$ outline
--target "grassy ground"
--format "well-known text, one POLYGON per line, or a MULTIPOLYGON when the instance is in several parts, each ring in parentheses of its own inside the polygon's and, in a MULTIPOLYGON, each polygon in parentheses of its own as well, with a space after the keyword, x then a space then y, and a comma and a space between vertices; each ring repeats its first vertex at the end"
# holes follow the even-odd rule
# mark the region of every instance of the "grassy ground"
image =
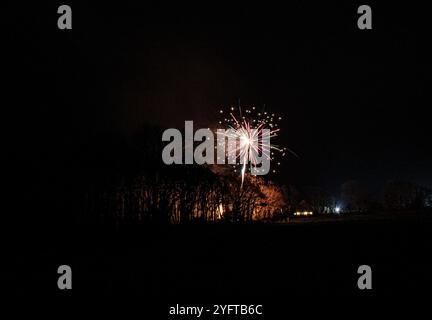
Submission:
POLYGON ((82 227, 69 233, 62 232, 42 245, 36 241, 15 257, 14 281, 15 293, 22 294, 36 292, 43 295, 58 294, 56 269, 61 263, 73 266, 74 295, 148 295, 162 299, 217 297, 290 297, 307 296, 312 297, 355 296, 366 293, 357 290, 357 267, 363 264, 371 265, 373 272, 373 290, 367 294, 374 296, 399 295, 421 296, 430 286, 432 265, 429 258, 432 247, 431 218, 411 216, 394 219, 355 219, 351 220, 301 223, 275 224, 167 226, 161 227, 124 227, 117 231, 82 227))

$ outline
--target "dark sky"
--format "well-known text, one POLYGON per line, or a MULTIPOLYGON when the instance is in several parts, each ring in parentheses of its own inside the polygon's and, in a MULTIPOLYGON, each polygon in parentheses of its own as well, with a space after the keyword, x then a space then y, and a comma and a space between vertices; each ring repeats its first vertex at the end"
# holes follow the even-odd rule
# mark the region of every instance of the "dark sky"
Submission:
POLYGON ((335 191, 342 182, 352 179, 363 181, 373 188, 392 178, 401 178, 432 185, 429 108, 431 104, 429 85, 430 56, 426 50, 429 39, 424 9, 407 3, 405 7, 373 7, 373 30, 361 31, 357 28, 357 2, 342 6, 317 5, 294 2, 288 6, 243 3, 238 5, 204 4, 200 6, 164 5, 153 7, 144 4, 130 5, 123 2, 115 4, 87 5, 70 3, 73 11, 73 31, 61 31, 56 28, 58 4, 46 5, 32 5, 31 9, 11 8, 5 19, 11 26, 8 40, 12 40, 10 83, 16 84, 8 110, 9 124, 15 133, 12 141, 20 151, 26 150, 27 158, 38 171, 42 162, 44 170, 73 156, 74 148, 68 148, 104 131, 133 132, 145 123, 165 127, 182 126, 184 120, 194 120, 197 125, 207 126, 213 124, 219 107, 235 104, 262 106, 283 115, 285 120, 280 141, 299 155, 299 159, 292 157, 285 162, 279 180, 300 185, 322 185, 335 191))

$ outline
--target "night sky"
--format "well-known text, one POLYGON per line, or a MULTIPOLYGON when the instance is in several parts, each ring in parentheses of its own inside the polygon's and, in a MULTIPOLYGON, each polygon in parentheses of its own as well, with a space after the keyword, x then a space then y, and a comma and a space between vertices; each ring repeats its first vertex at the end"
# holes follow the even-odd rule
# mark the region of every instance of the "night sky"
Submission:
POLYGON ((14 135, 13 143, 18 158, 30 159, 31 169, 44 175, 52 168, 75 166, 79 146, 92 137, 104 132, 131 133, 143 125, 156 125, 163 128, 182 127, 185 120, 194 120, 196 126, 206 127, 214 124, 219 108, 238 104, 265 108, 285 116, 280 141, 298 154, 300 158, 288 157, 277 179, 283 183, 321 186, 336 192, 344 181, 353 179, 363 182, 373 189, 380 187, 389 179, 399 178, 430 185, 432 181, 430 137, 430 119, 427 112, 431 102, 427 84, 430 59, 427 53, 426 21, 422 19, 417 7, 373 7, 373 30, 361 31, 357 28, 356 4, 341 6, 302 4, 296 2, 284 7, 256 4, 171 7, 121 4, 90 6, 73 3, 73 31, 57 30, 57 4, 32 6, 17 22, 13 17, 22 13, 16 8, 10 10, 12 29, 11 71, 10 82, 19 86, 10 92, 13 96, 7 112, 14 135))
MULTIPOLYGON (((258 299, 248 300, 241 297, 274 296, 282 300, 276 304, 285 314, 298 304, 302 313, 324 309, 313 307, 324 297, 329 299, 328 308, 341 310, 345 296, 373 298, 383 294, 424 298, 432 283, 430 275, 430 209, 418 194, 404 188, 385 204, 382 191, 389 180, 398 179, 432 187, 431 108, 430 10, 410 2, 380 6, 369 2, 373 13, 373 30, 358 30, 357 23, 359 2, 337 4, 290 1, 283 4, 202 2, 198 4, 155 4, 106 1, 91 5, 70 1, 34 2, 27 4, 20 1, 1 10, 2 36, 2 114, 4 174, 2 182, 7 191, 1 217, 13 222, 3 222, 2 233, 8 233, 5 244, 12 252, 13 259, 3 259, 13 270, 3 274, 13 289, 4 291, 52 302, 52 295, 87 296, 89 301, 104 299, 97 312, 110 309, 106 296, 149 295, 153 297, 139 299, 140 313, 146 317, 150 314, 146 304, 166 316, 165 296, 177 303, 195 295, 197 302, 214 295, 221 297, 209 303, 266 303, 258 299), (264 219, 256 220, 236 216, 242 211, 234 179, 202 167, 143 167, 149 163, 145 148, 138 150, 140 134, 176 127, 182 129, 186 120, 194 120, 195 129, 216 126, 220 109, 239 105, 257 107, 283 116, 278 143, 296 152, 283 161, 280 172, 268 178, 290 188, 271 188, 274 184, 250 183, 247 210, 262 209, 264 219), (341 184, 355 179, 363 187, 355 190, 366 210, 359 206, 344 208, 341 184), (73 266, 74 293, 57 290, 58 268, 62 263, 73 266), (357 290, 358 267, 367 264, 373 268, 374 290, 357 290), (72 6, 73 30, 57 29, 57 8, 64 3, 72 6), (308 190, 318 199, 322 212, 307 208, 308 190), (195 207, 213 202, 213 221, 203 208, 198 216, 195 207), (312 217, 293 217, 296 210, 314 212, 312 217), (171 225, 174 209, 180 217, 178 225, 171 225), (303 295, 311 297, 303 300, 309 307, 293 302, 303 295), (271 211, 270 202, 278 199, 278 209, 271 211), (399 204, 409 194, 411 204, 399 204), (272 191, 267 197, 263 190, 272 191)), ((355 312, 366 307, 365 300, 356 299, 355 312)))

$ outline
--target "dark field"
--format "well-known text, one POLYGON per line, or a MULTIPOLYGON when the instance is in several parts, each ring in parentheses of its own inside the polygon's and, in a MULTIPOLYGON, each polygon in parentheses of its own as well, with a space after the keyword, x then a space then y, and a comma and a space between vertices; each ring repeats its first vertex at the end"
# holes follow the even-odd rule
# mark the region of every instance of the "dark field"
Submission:
POLYGON ((124 226, 116 229, 96 231, 91 227, 55 235, 58 241, 51 240, 49 246, 38 240, 24 248, 24 255, 16 257, 16 292, 19 296, 37 292, 38 296, 62 294, 77 296, 139 296, 152 297, 157 301, 212 301, 216 299, 234 297, 235 301, 273 297, 288 299, 301 296, 329 298, 366 296, 375 297, 399 296, 422 297, 432 283, 430 254, 432 248, 431 233, 431 218, 415 216, 409 218, 371 221, 312 223, 230 225, 208 225, 133 227, 124 226), (73 270, 73 288, 72 292, 58 292, 56 269, 61 264, 70 264, 73 270), (357 267, 363 264, 371 265, 373 273, 373 291, 360 291, 357 287, 357 267), (26 267, 31 262, 36 262, 36 267, 30 270, 26 267))

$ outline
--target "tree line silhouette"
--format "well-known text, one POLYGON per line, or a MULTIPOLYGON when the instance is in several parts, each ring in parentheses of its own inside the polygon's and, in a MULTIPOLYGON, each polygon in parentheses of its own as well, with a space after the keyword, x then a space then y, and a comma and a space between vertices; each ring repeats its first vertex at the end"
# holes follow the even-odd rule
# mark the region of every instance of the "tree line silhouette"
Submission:
POLYGON ((289 184, 279 185, 262 177, 247 174, 242 187, 239 173, 228 165, 164 165, 161 158, 162 146, 161 136, 162 130, 156 127, 148 127, 131 137, 110 136, 90 142, 86 150, 85 165, 88 178, 84 190, 82 203, 84 219, 107 223, 170 223, 215 222, 221 221, 230 222, 267 221, 286 220, 295 211, 312 211, 316 214, 326 214, 335 213, 334 208, 342 201, 345 212, 362 212, 406 210, 420 210, 431 205, 431 190, 411 183, 400 181, 388 181, 380 197, 372 196, 359 182, 351 180, 342 184, 340 194, 336 197, 331 195, 324 189, 317 187, 298 188, 289 184))
POLYGON ((281 188, 272 182, 256 176, 247 175, 242 186, 239 175, 228 165, 164 165, 161 158, 162 145, 160 128, 146 128, 131 140, 114 138, 107 143, 97 143, 98 147, 89 147, 89 159, 93 159, 95 165, 87 167, 91 178, 84 194, 84 215, 104 221, 179 223, 198 221, 220 221, 243 222, 254 220, 270 219, 282 213, 286 206, 281 188))

